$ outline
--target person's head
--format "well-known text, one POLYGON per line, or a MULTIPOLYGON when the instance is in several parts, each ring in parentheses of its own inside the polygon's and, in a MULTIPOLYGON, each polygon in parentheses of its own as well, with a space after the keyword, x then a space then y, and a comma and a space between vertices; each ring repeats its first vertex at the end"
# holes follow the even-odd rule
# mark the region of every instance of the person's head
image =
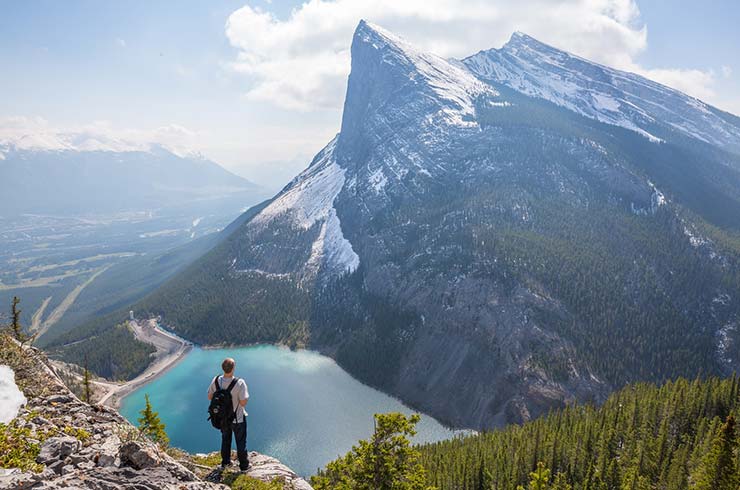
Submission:
POLYGON ((234 359, 230 358, 227 358, 223 360, 222 364, 222 368, 225 374, 233 374, 234 369, 235 367, 235 363, 234 359))

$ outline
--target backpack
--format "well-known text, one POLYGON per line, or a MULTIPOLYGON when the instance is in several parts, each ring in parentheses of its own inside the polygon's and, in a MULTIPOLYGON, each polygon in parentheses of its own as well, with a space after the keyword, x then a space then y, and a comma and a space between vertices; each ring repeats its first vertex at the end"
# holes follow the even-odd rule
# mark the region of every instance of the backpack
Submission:
POLYGON ((218 380, 219 376, 215 376, 214 383, 216 389, 211 398, 208 410, 209 415, 208 419, 215 428, 221 430, 227 429, 234 419, 236 414, 233 407, 231 391, 238 381, 238 378, 234 378, 228 387, 224 389, 219 386, 218 380))

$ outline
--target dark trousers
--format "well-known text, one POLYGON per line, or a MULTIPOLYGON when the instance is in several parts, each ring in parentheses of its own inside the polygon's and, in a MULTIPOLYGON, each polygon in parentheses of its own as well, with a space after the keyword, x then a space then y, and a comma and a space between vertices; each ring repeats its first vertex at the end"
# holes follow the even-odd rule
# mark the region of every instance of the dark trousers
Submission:
POLYGON ((229 465, 231 461, 231 454, 232 432, 236 442, 237 454, 241 470, 245 470, 248 466, 248 455, 246 447, 247 433, 246 416, 244 422, 240 423, 234 423, 229 427, 222 430, 222 439, 221 448, 222 464, 229 465))

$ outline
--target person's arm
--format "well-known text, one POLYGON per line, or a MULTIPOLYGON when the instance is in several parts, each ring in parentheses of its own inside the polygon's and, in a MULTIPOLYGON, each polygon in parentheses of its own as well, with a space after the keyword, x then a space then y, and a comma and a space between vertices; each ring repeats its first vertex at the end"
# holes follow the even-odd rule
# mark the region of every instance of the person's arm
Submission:
POLYGON ((207 396, 207 397, 210 402, 215 391, 214 381, 211 381, 211 382, 209 385, 207 396))
POLYGON ((248 402, 249 396, 248 388, 246 382, 242 380, 243 386, 241 387, 240 400, 239 402, 241 407, 245 407, 246 406, 248 402))

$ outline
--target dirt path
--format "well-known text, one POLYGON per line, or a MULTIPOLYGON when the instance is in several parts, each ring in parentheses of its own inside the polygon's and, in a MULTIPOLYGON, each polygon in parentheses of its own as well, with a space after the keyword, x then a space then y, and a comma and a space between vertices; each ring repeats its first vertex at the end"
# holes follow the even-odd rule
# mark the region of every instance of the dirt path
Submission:
POLYGON ((161 329, 158 325, 155 318, 142 322, 135 320, 129 321, 129 325, 137 339, 152 344, 156 349, 155 360, 143 373, 134 379, 124 383, 102 382, 96 382, 97 385, 102 387, 108 391, 98 401, 98 403, 118 408, 121 399, 131 392, 154 379, 182 360, 192 348, 192 344, 172 334, 161 329))

